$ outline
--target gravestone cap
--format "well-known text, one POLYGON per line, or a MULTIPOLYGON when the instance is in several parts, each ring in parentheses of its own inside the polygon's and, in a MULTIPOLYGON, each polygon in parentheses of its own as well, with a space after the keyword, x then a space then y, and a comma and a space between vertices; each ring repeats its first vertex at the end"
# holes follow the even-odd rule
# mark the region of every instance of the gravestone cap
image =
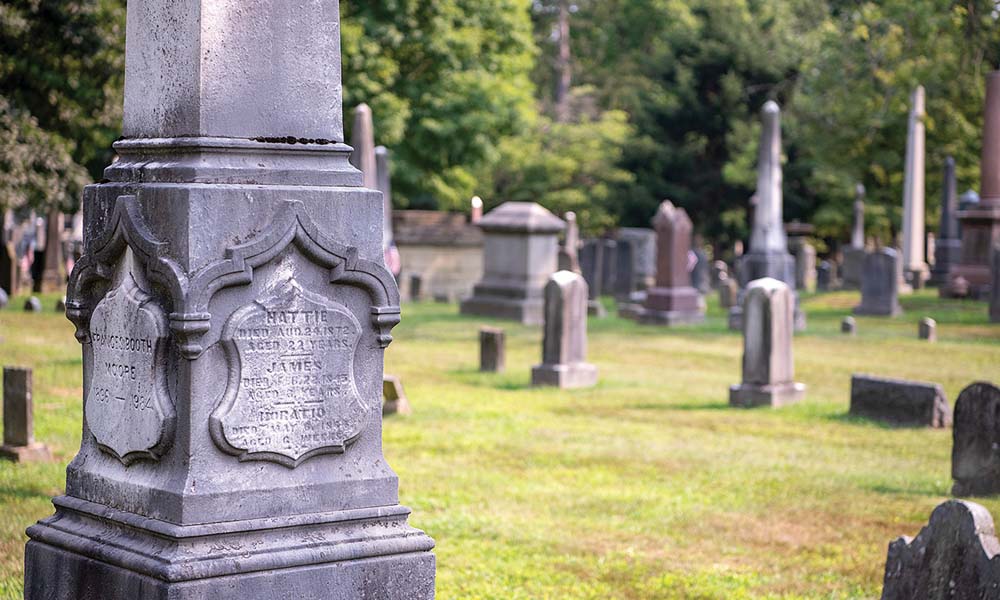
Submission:
POLYGON ((539 204, 531 202, 506 202, 488 213, 478 222, 479 227, 486 232, 557 233, 563 231, 566 226, 564 222, 539 204))

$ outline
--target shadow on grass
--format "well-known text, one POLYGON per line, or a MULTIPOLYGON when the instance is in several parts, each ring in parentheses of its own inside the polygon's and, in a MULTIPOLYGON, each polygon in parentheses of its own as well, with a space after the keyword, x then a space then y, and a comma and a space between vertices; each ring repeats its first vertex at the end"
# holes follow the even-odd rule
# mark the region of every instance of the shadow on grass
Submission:
POLYGON ((447 371, 448 374, 463 384, 478 387, 510 391, 519 391, 533 388, 529 381, 523 380, 520 375, 516 375, 508 372, 496 373, 482 372, 475 368, 458 368, 447 371))
POLYGON ((928 425, 910 424, 904 424, 892 423, 862 416, 852 415, 849 413, 838 413, 840 414, 825 415, 825 419, 850 425, 865 426, 885 430, 911 430, 930 429, 928 425))
POLYGON ((943 490, 935 488, 922 488, 894 486, 883 484, 878 484, 864 487, 869 491, 881 494, 902 495, 928 497, 950 496, 950 488, 943 490))
POLYGON ((674 404, 644 403, 628 405, 622 408, 632 410, 639 410, 674 411, 712 411, 733 410, 727 402, 712 402, 710 403, 688 403, 674 404))

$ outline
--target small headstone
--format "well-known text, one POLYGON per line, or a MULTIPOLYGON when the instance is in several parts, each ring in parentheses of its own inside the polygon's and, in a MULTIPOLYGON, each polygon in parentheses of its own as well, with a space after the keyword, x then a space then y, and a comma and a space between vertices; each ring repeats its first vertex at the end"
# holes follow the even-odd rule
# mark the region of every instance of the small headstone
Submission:
POLYGON ((33 413, 32 370, 27 368, 3 367, 3 444, 0 448, 0 457, 18 462, 27 462, 48 461, 52 458, 49 450, 46 446, 35 441, 33 429, 33 413))
POLYGON ((850 414, 898 426, 942 428, 950 426, 952 422, 952 412, 942 388, 939 384, 854 374, 852 378, 851 387, 850 414))
POLYGON ((632 245, 633 273, 634 281, 632 285, 634 290, 643 291, 655 286, 656 264, 656 232, 648 228, 633 228, 625 227, 619 229, 617 233, 617 239, 627 241, 632 245))
POLYGON ((713 288, 717 289, 724 280, 729 277, 729 271, 727 263, 721 260, 717 260, 712 262, 710 273, 710 280, 713 288))
POLYGON ((956 400, 954 412, 952 463, 952 476, 954 480, 952 496, 989 495, 1000 494, 1000 389, 991 383, 977 382, 965 388, 956 400))
POLYGON ((822 292, 830 291, 832 288, 833 269, 831 261, 823 260, 817 268, 816 273, 816 290, 822 292))
POLYGON ((6 308, 9 303, 9 298, 7 293, 0 287, 0 309, 6 308))
POLYGON ((854 317, 848 316, 842 320, 841 325, 841 332, 844 334, 854 336, 852 335, 856 335, 856 321, 854 317))
POLYGON ((738 300, 739 288, 738 283, 735 278, 726 277, 720 280, 719 285, 719 300, 721 308, 725 309, 729 309, 736 305, 738 300))
POLYGON ((482 327, 480 330, 480 372, 487 372, 502 373, 505 369, 505 334, 503 329, 488 327, 482 327))
POLYGON ((383 399, 382 408, 382 412, 383 416, 394 414, 402 414, 406 415, 411 414, 412 410, 404 391, 400 378, 394 375, 383 375, 383 390, 382 395, 383 399))
POLYGON ((896 316, 902 313, 902 309, 899 303, 900 264, 898 255, 894 249, 884 248, 865 255, 862 283, 862 299, 861 304, 854 308, 853 313, 860 315, 885 316, 896 316))
POLYGON ((936 331, 936 321, 931 318, 924 318, 920 320, 918 331, 919 339, 934 342, 937 340, 936 331))
POLYGON ((587 347, 587 285, 582 276, 568 271, 559 271, 552 275, 545 289, 545 315, 542 364, 532 367, 532 384, 538 386, 556 386, 562 388, 590 387, 597 383, 597 368, 586 361, 587 347))
POLYGON ((795 260, 795 281, 796 289, 810 291, 816 288, 817 284, 817 256, 815 247, 803 239, 799 238, 793 245, 793 256, 795 260))
POLYGON ((881 600, 982 600, 1000 597, 1000 542, 997 538, 993 520, 986 508, 977 504, 960 500, 948 500, 935 508, 928 523, 915 539, 904 536, 889 544, 881 600))
POLYGON ((691 284, 700 294, 705 295, 710 291, 711 281, 710 282, 709 261, 708 257, 703 249, 697 247, 693 249, 696 259, 694 267, 691 273, 691 284))
POLYGON ((743 383, 730 387, 730 405, 742 407, 768 406, 779 407, 799 401, 804 397, 805 385, 794 382, 794 364, 792 352, 792 339, 794 327, 795 297, 786 283, 770 278, 750 282, 744 295, 743 314, 744 349, 743 360, 743 383))
POLYGON ((419 301, 421 296, 422 288, 422 277, 416 274, 410 275, 410 301, 419 301))
POLYGON ((41 302, 38 297, 34 296, 30 296, 25 302, 23 307, 25 312, 33 312, 37 313, 42 311, 42 306, 41 302))
POLYGON ((443 304, 447 304, 451 302, 451 298, 447 293, 443 293, 439 292, 434 294, 433 298, 435 303, 443 304))
POLYGON ((56 312, 64 313, 66 309, 66 296, 62 296, 56 303, 55 308, 56 312))

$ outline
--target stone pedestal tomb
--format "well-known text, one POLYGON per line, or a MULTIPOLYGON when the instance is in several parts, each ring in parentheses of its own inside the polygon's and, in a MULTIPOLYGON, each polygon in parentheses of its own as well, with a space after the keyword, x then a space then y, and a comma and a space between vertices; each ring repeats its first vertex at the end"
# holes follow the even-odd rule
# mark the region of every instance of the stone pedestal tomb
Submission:
MULTIPOLYGON (((959 263, 952 268, 949 274, 949 287, 955 287, 957 279, 959 288, 967 287, 968 295, 982 300, 989 296, 992 279, 990 268, 990 258, 993 246, 1000 244, 1000 71, 994 71, 987 76, 986 95, 980 182, 981 186, 979 203, 970 202, 960 209, 958 215, 961 225, 961 257, 959 263)), ((952 295, 959 295, 965 289, 951 290, 952 295)))
POLYGON ((3 444, 0 448, 0 458, 21 462, 49 461, 52 457, 48 447, 34 440, 33 421, 33 371, 27 368, 5 367, 3 371, 3 444))
POLYGON ((641 323, 668 325, 700 322, 704 320, 704 310, 700 302, 699 292, 692 286, 690 273, 688 269, 688 260, 692 239, 692 223, 684 210, 675 206, 669 201, 663 201, 652 221, 658 236, 656 285, 648 291, 643 310, 638 314, 641 323))
POLYGON ((862 303, 853 309, 854 314, 876 316, 896 316, 903 313, 899 303, 900 267, 899 257, 894 249, 884 248, 867 254, 865 259, 862 283, 862 303))
POLYGON ((926 218, 925 197, 925 94, 923 86, 918 86, 911 96, 904 180, 902 252, 901 257, 905 291, 909 291, 909 288, 920 289, 929 277, 929 269, 925 259, 925 222, 926 218))
POLYGON ((482 280, 474 287, 473 296, 461 303, 460 313, 513 320, 530 325, 541 325, 543 321, 543 290, 549 277, 557 270, 558 235, 565 227, 564 222, 537 203, 507 202, 485 215, 478 223, 484 234, 484 272, 482 280))
POLYGON ((804 398, 805 388, 803 384, 794 382, 794 364, 792 350, 792 341, 794 325, 794 296, 788 285, 775 279, 767 278, 751 282, 744 296, 743 335, 744 339, 743 372, 743 383, 730 388, 730 405, 742 407, 768 406, 779 407, 796 402, 804 398))
POLYGON ((554 386, 562 388, 590 387, 597 384, 597 370, 595 366, 586 362, 587 346, 587 285, 582 276, 568 271, 559 271, 553 274, 545 288, 545 318, 542 363, 532 368, 532 384, 538 386, 554 386))
POLYGON ((67 469, 66 493, 54 500, 56 514, 29 528, 25 560, 26 600, 125 600, 433 598, 435 576, 434 541, 408 524, 409 509, 399 504, 398 479, 383 456, 381 408, 384 351, 400 318, 398 288, 382 262, 382 194, 363 186, 362 173, 349 164, 350 148, 343 143, 339 1, 305 3, 129 0, 127 10, 124 136, 114 144, 120 159, 105 170, 105 180, 84 193, 85 247, 68 283, 67 310, 83 352, 84 410, 81 449, 67 469))
POLYGON ((1000 388, 988 382, 977 382, 965 388, 955 402, 954 415, 952 462, 952 476, 955 482, 951 493, 956 496, 983 495, 1000 495, 1000 388))

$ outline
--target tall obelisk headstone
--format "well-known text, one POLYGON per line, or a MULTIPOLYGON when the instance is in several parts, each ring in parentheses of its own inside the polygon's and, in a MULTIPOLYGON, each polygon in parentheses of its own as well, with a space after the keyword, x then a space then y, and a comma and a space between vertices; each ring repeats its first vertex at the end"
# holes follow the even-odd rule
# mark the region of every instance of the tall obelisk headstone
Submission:
POLYGON ((382 200, 349 162, 351 149, 343 144, 339 2, 276 3, 269 0, 242 0, 238 4, 208 0, 132 0, 128 3, 124 135, 114 146, 121 159, 105 171, 106 181, 85 191, 85 250, 69 281, 67 311, 82 345, 84 372, 84 425, 80 452, 67 469, 66 494, 55 499, 56 515, 29 528, 24 593, 29 600, 356 598, 430 599, 434 594, 433 540, 406 523, 410 511, 398 503, 398 480, 382 455, 381 410, 384 350, 400 317, 398 289, 382 260, 382 200))
POLYGON ((1000 71, 994 71, 987 76, 982 158, 981 163, 981 187, 979 204, 969 203, 957 213, 961 224, 961 241, 962 247, 960 264, 954 266, 949 275, 949 289, 954 295, 963 295, 953 289, 958 282, 958 287, 968 286, 968 296, 984 299, 989 297, 992 278, 990 271, 990 257, 993 246, 1000 244, 1000 71))
POLYGON ((904 179, 902 261, 903 276, 905 284, 901 291, 908 291, 906 287, 920 289, 929 277, 929 269, 924 255, 925 233, 925 94, 923 86, 918 86, 911 96, 911 109, 909 114, 908 133, 904 179))
MULTIPOLYGON (((762 128, 758 161, 757 201, 755 207, 750 242, 750 250, 740 261, 738 270, 741 288, 746 288, 749 282, 764 278, 772 278, 786 283, 790 288, 795 289, 795 260, 788 250, 788 244, 783 221, 783 175, 781 161, 782 145, 780 108, 776 102, 768 101, 762 109, 762 128)), ((730 310, 730 328, 742 329, 742 301, 730 310)), ((797 295, 795 295, 795 329, 805 329, 805 317, 798 307, 797 295)))
POLYGON ((931 283, 942 286, 942 293, 947 282, 949 270, 961 259, 961 243, 957 215, 958 203, 955 167, 955 159, 949 155, 945 160, 943 179, 943 187, 938 237, 935 241, 935 262, 932 270, 931 283))

